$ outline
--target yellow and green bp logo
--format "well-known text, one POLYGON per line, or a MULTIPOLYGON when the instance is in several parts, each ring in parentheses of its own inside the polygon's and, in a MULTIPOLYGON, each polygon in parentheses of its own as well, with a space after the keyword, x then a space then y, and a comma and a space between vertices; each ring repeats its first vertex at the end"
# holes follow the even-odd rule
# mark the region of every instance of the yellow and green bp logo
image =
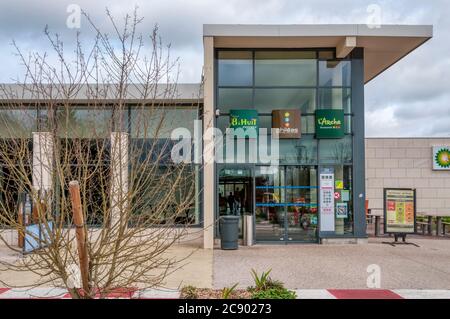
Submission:
POLYGON ((435 159, 434 157, 435 163, 436 165, 441 168, 450 168, 450 150, 447 148, 440 148, 435 154, 435 159))

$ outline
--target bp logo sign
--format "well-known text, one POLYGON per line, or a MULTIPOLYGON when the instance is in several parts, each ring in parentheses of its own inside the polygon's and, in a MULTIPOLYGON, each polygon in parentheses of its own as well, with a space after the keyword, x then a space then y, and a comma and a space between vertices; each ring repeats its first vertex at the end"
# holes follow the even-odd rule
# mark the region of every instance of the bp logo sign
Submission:
POLYGON ((433 169, 436 170, 450 170, 450 146, 434 146, 433 149, 433 169))

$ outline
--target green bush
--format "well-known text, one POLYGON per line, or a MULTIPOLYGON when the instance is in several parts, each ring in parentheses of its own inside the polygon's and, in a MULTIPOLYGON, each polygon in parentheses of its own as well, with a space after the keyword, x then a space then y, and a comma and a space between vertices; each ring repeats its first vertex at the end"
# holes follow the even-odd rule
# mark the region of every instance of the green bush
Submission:
POLYGON ((255 283, 255 287, 248 287, 247 290, 252 293, 252 299, 296 299, 296 293, 285 288, 283 282, 273 279, 269 276, 271 269, 265 272, 263 272, 259 275, 253 268, 251 272, 255 283))
POLYGON ((274 288, 270 288, 272 289, 254 291, 252 295, 252 299, 296 299, 296 293, 285 288, 280 289, 274 288))

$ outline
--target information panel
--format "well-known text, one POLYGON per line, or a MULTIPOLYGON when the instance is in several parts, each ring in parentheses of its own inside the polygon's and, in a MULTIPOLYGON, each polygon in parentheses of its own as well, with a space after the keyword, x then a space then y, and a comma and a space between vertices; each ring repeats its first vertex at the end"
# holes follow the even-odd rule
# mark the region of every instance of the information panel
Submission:
POLYGON ((384 229, 385 233, 395 233, 399 234, 406 233, 415 233, 415 219, 416 215, 415 200, 415 189, 390 189, 384 188, 384 229))
POLYGON ((335 231, 335 219, 334 196, 334 174, 330 173, 326 174, 322 173, 320 176, 320 231, 335 231))

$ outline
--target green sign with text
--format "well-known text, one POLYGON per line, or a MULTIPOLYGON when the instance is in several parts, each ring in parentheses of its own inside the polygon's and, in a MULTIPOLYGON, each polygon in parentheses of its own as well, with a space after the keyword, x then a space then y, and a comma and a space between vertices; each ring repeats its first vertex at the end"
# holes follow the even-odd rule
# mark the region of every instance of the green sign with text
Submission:
POLYGON ((320 138, 324 139, 329 138, 340 138, 344 137, 344 114, 343 110, 327 109, 321 109, 315 111, 315 122, 316 138, 320 138))
POLYGON ((230 110, 230 125, 229 127, 236 130, 235 133, 239 137, 247 137, 256 138, 258 131, 258 114, 257 110, 251 109, 240 109, 238 110, 230 110))

